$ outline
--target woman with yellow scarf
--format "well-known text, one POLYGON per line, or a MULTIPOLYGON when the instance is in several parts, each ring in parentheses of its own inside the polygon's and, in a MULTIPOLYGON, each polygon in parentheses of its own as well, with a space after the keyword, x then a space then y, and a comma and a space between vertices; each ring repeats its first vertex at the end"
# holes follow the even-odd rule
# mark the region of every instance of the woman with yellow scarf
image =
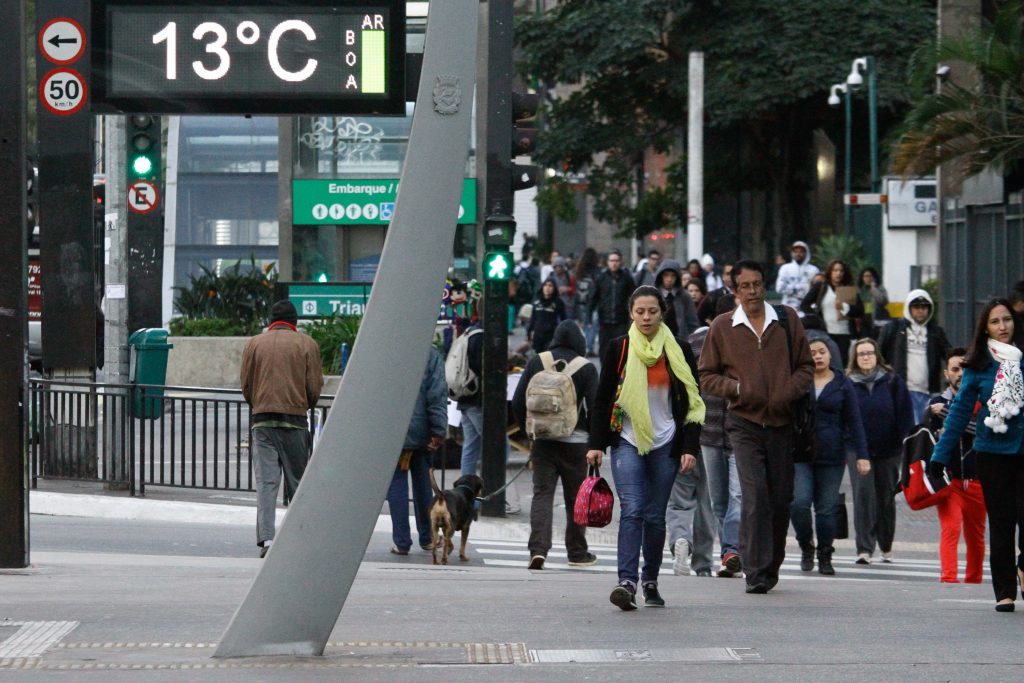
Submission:
POLYGON ((655 287, 643 286, 636 289, 628 302, 632 323, 626 336, 612 340, 606 347, 591 424, 588 464, 600 466, 605 449, 611 447, 612 473, 620 503, 617 557, 619 583, 609 596, 612 603, 625 611, 637 609, 636 596, 638 585, 643 588, 645 607, 664 607, 657 583, 666 537, 666 509, 677 471, 685 474, 695 467, 705 409, 698 387, 696 360, 688 343, 677 341, 662 320, 668 304, 655 287), (641 551, 645 560, 642 571, 638 571, 641 551))

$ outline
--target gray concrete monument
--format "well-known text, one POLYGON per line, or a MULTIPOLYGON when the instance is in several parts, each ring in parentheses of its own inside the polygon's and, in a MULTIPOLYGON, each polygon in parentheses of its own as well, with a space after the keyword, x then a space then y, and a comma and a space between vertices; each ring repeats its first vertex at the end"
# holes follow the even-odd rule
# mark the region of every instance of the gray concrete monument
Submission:
POLYGON ((216 649, 214 657, 273 655, 322 655, 360 565, 392 477, 424 369, 455 234, 460 192, 468 153, 475 77, 479 0, 434 0, 430 5, 423 64, 409 144, 396 205, 373 288, 350 361, 324 431, 269 554, 216 649))

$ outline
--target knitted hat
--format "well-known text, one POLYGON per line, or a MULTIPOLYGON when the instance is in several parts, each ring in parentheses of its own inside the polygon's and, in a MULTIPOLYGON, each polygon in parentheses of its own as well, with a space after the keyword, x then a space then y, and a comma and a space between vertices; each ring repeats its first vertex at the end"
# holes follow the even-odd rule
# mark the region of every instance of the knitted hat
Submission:
POLYGON ((297 312, 293 303, 288 300, 280 300, 273 304, 271 311, 271 323, 280 321, 289 323, 293 325, 297 324, 297 312))

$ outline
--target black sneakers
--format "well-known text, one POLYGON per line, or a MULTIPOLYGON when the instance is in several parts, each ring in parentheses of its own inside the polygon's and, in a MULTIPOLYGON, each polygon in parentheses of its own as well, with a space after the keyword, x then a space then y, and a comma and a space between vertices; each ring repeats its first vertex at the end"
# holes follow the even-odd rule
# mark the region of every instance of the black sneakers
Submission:
POLYGON ((624 611, 629 611, 636 610, 637 606, 635 594, 635 589, 629 584, 623 584, 615 587, 610 595, 610 602, 624 611))
POLYGON ((531 559, 528 565, 528 569, 533 570, 542 570, 546 559, 544 555, 536 554, 532 555, 531 559))
POLYGON ((653 583, 647 583, 643 585, 643 590, 645 601, 645 607, 665 607, 665 602, 658 590, 657 584, 653 583))
POLYGON ((583 567, 595 565, 598 558, 593 554, 588 552, 581 557, 576 559, 568 559, 568 566, 577 567, 583 567))

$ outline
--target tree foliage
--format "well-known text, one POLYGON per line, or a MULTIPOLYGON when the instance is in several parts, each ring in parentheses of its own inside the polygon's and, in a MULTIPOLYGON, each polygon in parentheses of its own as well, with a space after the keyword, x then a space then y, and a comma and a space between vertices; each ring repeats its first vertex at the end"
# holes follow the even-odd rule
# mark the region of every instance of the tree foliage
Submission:
MULTIPOLYGON (((645 149, 666 152, 678 146, 686 121, 688 52, 697 50, 705 52, 706 185, 711 193, 757 188, 777 195, 785 205, 781 220, 799 223, 799 210, 792 205, 809 190, 810 131, 840 119, 826 104, 828 86, 845 78, 853 58, 871 54, 878 64, 879 103, 884 112, 905 104, 906 46, 925 40, 934 30, 935 2, 922 0, 863 0, 855 4, 839 0, 600 0, 564 0, 546 14, 522 19, 515 30, 523 55, 519 70, 558 94, 548 98, 537 157, 544 164, 567 173, 585 173, 601 218, 652 230, 654 226, 637 220, 655 213, 641 203, 635 207, 622 199, 636 192, 645 149)), ((670 200, 654 195, 658 202, 685 216, 685 181, 666 188, 670 200)))
POLYGON ((963 161, 952 168, 962 177, 976 174, 993 164, 1008 172, 1018 169, 1024 159, 1024 21, 1020 1, 1005 6, 993 20, 956 38, 946 38, 939 44, 931 40, 916 52, 912 79, 918 97, 896 136, 894 151, 894 170, 905 175, 920 175, 932 172, 939 165, 956 160, 963 161), (966 83, 950 81, 935 89, 936 67, 951 62, 967 67, 966 83))

